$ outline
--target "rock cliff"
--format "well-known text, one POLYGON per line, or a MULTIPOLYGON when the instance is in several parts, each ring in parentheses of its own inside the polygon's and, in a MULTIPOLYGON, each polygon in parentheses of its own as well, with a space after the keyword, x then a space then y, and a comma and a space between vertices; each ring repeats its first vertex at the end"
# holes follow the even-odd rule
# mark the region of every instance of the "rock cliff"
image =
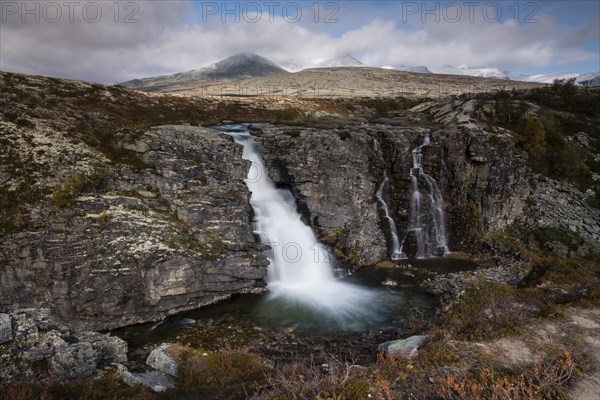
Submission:
MULTIPOLYGON (((4 236, 0 248, 0 304, 13 308, 28 307, 48 307, 63 321, 88 329, 106 329, 163 318, 167 315, 208 304, 238 293, 251 292, 263 288, 267 263, 263 246, 255 242, 251 225, 251 208, 248 203, 249 193, 243 181, 250 165, 241 159, 241 148, 224 136, 204 128, 164 126, 145 133, 128 147, 139 154, 144 163, 143 168, 111 163, 89 150, 89 155, 62 143, 48 145, 52 150, 57 147, 69 157, 79 158, 56 172, 58 183, 48 198, 29 206, 29 216, 26 229, 4 236)), ((18 140, 18 130, 5 136, 12 144, 18 140)))
MULTIPOLYGON (((405 118, 396 118, 394 125, 374 124, 331 129, 317 129, 270 126, 256 133, 269 174, 278 185, 293 191, 305 221, 315 229, 323 242, 332 246, 337 256, 356 265, 368 265, 390 258, 390 232, 382 211, 375 199, 375 193, 386 170, 390 179, 386 202, 395 221, 401 243, 407 236, 412 192, 410 174, 413 163, 411 151, 423 142, 424 135, 429 135, 432 141, 423 148, 423 170, 437 181, 443 196, 450 250, 467 252, 486 257, 501 252, 497 245, 508 235, 511 240, 524 242, 533 247, 540 245, 543 253, 546 240, 539 235, 540 229, 550 228, 575 234, 575 254, 588 255, 598 251, 600 212, 586 201, 586 196, 572 185, 555 181, 534 173, 528 163, 528 155, 516 146, 515 133, 501 128, 489 130, 481 123, 471 119, 476 105, 473 101, 457 101, 440 104, 424 104, 405 118), (414 127, 415 114, 426 111, 439 123, 437 127, 414 127), (375 140, 381 149, 375 150, 375 140)), ((521 257, 514 250, 512 256, 521 257)))

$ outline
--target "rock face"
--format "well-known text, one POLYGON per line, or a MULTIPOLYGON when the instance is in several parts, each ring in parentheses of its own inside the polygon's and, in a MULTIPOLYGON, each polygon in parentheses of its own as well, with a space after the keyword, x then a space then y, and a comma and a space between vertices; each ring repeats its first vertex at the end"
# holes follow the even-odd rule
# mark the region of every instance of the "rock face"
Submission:
POLYGON ((337 255, 359 265, 373 264, 389 257, 388 243, 390 239, 389 227, 375 199, 375 193, 386 170, 390 177, 387 202, 397 226, 399 238, 409 252, 416 244, 408 229, 412 191, 411 187, 412 149, 421 144, 425 134, 431 135, 431 143, 422 149, 424 172, 435 178, 444 195, 444 205, 450 250, 478 251, 486 233, 508 226, 522 215, 531 191, 528 179, 532 176, 523 160, 515 151, 511 136, 487 133, 483 131, 471 132, 452 125, 436 130, 379 125, 367 125, 347 130, 301 130, 289 128, 266 128, 258 139, 270 175, 279 186, 291 189, 298 201, 299 210, 307 221, 319 234, 321 240, 335 248, 337 255), (374 150, 374 139, 380 143, 381 151, 374 150))
POLYGON ((42 203, 33 208, 27 230, 5 236, 0 244, 0 304, 12 307, 48 307, 64 322, 84 329, 107 329, 136 323, 162 319, 165 315, 202 306, 228 297, 233 294, 251 292, 263 287, 267 264, 265 246, 256 243, 252 232, 249 193, 243 181, 250 166, 241 157, 241 148, 226 136, 201 128, 164 126, 146 133, 128 146, 143 159, 143 165, 136 168, 123 164, 113 165, 100 157, 101 169, 62 171, 64 182, 49 197, 58 207, 42 203), (75 182, 81 187, 76 194, 71 193, 75 182), (68 195, 72 197, 66 205, 61 198, 68 195), (98 180, 102 181, 100 189, 94 189, 98 180))
MULTIPOLYGON (((600 239, 600 212, 595 208, 589 205, 585 195, 571 185, 544 178, 539 180, 529 203, 530 225, 538 227, 556 227, 568 232, 573 233, 584 242, 577 248, 555 249, 555 255, 570 256, 570 250, 579 251, 580 255, 589 254, 599 247, 600 239)), ((555 244, 551 241, 543 244, 547 246, 546 250, 554 250, 550 248, 555 244)))
POLYGON ((367 265, 385 259, 387 251, 386 238, 380 226, 378 206, 374 195, 378 185, 378 179, 373 171, 374 155, 371 150, 372 138, 363 130, 346 131, 281 128, 268 127, 257 138, 268 172, 276 185, 290 189, 297 200, 299 210, 306 222, 315 229, 322 243, 334 246, 336 255, 359 265, 367 265))
POLYGON ((404 121, 411 126, 421 111, 427 110, 443 127, 434 129, 402 126, 402 120, 397 126, 368 124, 344 129, 302 129, 287 127, 266 127, 258 135, 258 142, 269 173, 276 184, 292 191, 305 221, 317 232, 320 240, 332 247, 336 256, 357 265, 368 265, 389 258, 391 250, 389 225, 385 220, 383 212, 375 200, 375 193, 386 170, 390 179, 384 196, 396 225, 401 244, 409 255, 415 253, 416 237, 408 230, 412 192, 410 173, 413 163, 411 151, 421 144, 425 135, 430 135, 430 143, 422 148, 422 164, 424 173, 434 178, 443 195, 449 250, 479 253, 488 251, 490 240, 517 225, 524 227, 521 240, 525 240, 540 227, 560 228, 575 233, 586 243, 576 254, 585 255, 600 251, 598 244, 600 211, 586 203, 586 196, 569 184, 564 184, 533 174, 527 163, 527 155, 516 147, 513 133, 498 127, 491 132, 471 120, 477 105, 474 101, 458 100, 440 104, 425 104, 412 111, 413 119, 404 121))
POLYGON ((14 338, 3 345, 3 349, 0 358, 0 384, 8 384, 30 380, 41 382, 47 382, 49 378, 55 381, 65 381, 95 377, 102 373, 103 369, 110 366, 114 363, 127 361, 127 343, 121 339, 96 332, 76 332, 50 318, 50 309, 24 309, 0 315, 0 321, 9 321, 12 327, 4 332, 5 338, 14 338))

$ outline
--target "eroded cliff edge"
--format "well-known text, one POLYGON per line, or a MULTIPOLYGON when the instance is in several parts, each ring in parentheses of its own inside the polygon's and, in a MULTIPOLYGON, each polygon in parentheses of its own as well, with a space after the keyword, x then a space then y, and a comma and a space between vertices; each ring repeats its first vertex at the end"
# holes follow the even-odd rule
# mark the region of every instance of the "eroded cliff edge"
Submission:
MULTIPOLYGON (((49 203, 42 201, 28 206, 27 228, 4 236, 1 244, 0 303, 11 308, 32 307, 48 307, 63 321, 87 329, 104 329, 161 319, 167 315, 212 303, 235 294, 255 291, 263 288, 266 269, 265 247, 255 242, 252 230, 249 194, 244 182, 249 166, 241 157, 241 148, 224 136, 208 129, 182 126, 162 126, 145 133, 129 147, 140 155, 145 164, 142 169, 120 164, 113 165, 89 148, 77 148, 61 142, 60 132, 40 132, 30 129, 32 147, 58 152, 64 158, 62 163, 53 163, 51 158, 39 157, 39 167, 55 170, 44 178, 59 181, 49 195, 49 203)), ((31 152, 22 144, 24 133, 3 122, 4 139, 24 152, 31 152)))

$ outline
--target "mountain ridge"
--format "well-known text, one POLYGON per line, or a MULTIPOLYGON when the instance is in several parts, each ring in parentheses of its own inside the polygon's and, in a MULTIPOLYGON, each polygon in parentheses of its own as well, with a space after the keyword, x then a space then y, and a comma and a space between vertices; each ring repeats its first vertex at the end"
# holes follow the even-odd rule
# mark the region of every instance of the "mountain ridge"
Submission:
POLYGON ((147 91, 158 91, 164 88, 177 84, 191 84, 221 80, 230 80, 269 76, 277 74, 287 74, 288 72, 276 64, 264 57, 254 53, 241 52, 201 68, 173 74, 129 80, 124 82, 119 83, 119 85, 147 91))

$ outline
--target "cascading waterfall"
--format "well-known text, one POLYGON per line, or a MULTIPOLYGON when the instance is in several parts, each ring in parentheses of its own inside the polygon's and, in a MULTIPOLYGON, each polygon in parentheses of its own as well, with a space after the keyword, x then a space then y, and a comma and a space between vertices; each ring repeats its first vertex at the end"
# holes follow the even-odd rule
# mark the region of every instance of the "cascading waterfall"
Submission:
POLYGON ((252 162, 252 166, 247 176, 246 183, 251 193, 250 202, 255 212, 255 232, 262 242, 272 247, 267 278, 270 300, 281 300, 288 304, 310 308, 326 314, 347 328, 357 321, 376 318, 379 311, 388 305, 381 304, 385 297, 376 291, 364 288, 341 281, 335 277, 332 271, 333 256, 320 244, 311 229, 303 223, 297 210, 295 200, 289 191, 276 188, 269 176, 253 138, 243 126, 226 126, 217 128, 232 137, 236 143, 243 145, 243 158, 252 162))
MULTIPOLYGON (((389 210, 384 198, 384 192, 389 182, 386 169, 384 170, 383 179, 376 192, 376 197, 384 212, 385 217, 388 223, 390 231, 392 243, 391 260, 399 260, 404 258, 402 252, 397 231, 397 228, 394 219, 390 215, 389 210)), ((382 158, 380 145, 377 139, 373 139, 373 150, 382 158)))
POLYGON ((410 171, 410 175, 412 191, 411 197, 409 226, 401 249, 401 253, 409 233, 415 233, 417 244, 416 258, 426 258, 444 255, 448 252, 442 194, 435 179, 425 173, 422 166, 423 148, 430 145, 430 134, 425 134, 422 144, 412 150, 413 166, 410 171), (426 184, 420 186, 420 182, 426 184))

